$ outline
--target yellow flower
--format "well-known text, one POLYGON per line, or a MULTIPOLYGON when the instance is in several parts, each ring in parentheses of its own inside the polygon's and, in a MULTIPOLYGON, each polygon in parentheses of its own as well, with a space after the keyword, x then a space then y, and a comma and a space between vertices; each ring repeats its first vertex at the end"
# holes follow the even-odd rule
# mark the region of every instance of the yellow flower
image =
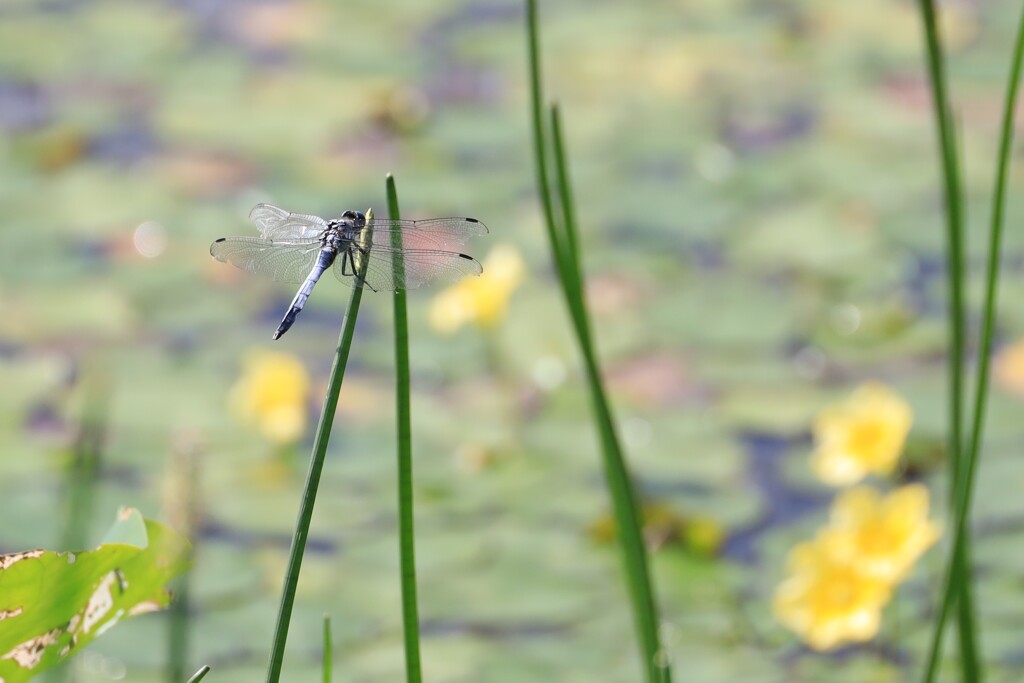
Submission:
POLYGON ((830 529, 836 533, 835 551, 865 572, 879 579, 893 583, 900 581, 919 558, 940 536, 939 524, 928 519, 929 503, 929 491, 921 484, 910 484, 895 490, 883 498, 875 489, 864 486, 856 487, 840 495, 832 505, 830 529))
POLYGON ((523 278, 524 264, 518 250, 512 245, 502 244, 494 247, 483 262, 483 274, 478 278, 466 278, 438 294, 431 303, 428 316, 429 323, 438 332, 451 334, 465 324, 471 322, 483 328, 493 328, 505 315, 512 292, 517 288, 523 278))
POLYGON ((890 474, 895 467, 913 419, 911 408, 901 397, 883 384, 872 382, 860 386, 846 401, 825 409, 818 417, 814 426, 815 450, 810 464, 820 479, 829 484, 839 486, 856 483, 869 474, 890 474))
POLYGON ((287 444, 298 440, 305 430, 307 414, 307 400, 310 388, 310 379, 302 363, 295 357, 286 353, 259 351, 248 355, 243 364, 243 373, 230 392, 229 402, 231 411, 240 422, 253 425, 268 439, 279 444, 287 444))
POLYGON ((876 635, 881 623, 881 612, 891 595, 891 584, 861 570, 858 563, 852 561, 836 548, 844 542, 835 533, 825 530, 812 541, 800 544, 791 551, 788 564, 791 574, 777 588, 773 605, 775 617, 815 650, 828 650, 846 643, 868 641, 876 635))
POLYGON ((999 351, 996 357, 993 370, 994 379, 999 386, 1010 393, 1020 397, 1024 397, 1024 339, 1018 340, 999 351))

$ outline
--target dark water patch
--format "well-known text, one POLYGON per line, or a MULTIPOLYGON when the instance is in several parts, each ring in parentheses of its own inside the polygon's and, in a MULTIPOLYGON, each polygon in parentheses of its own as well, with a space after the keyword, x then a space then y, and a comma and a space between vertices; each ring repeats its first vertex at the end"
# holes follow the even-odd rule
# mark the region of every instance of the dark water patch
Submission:
POLYGON ((791 524, 807 515, 826 507, 832 496, 825 492, 808 491, 792 486, 784 480, 782 469, 783 459, 792 448, 805 442, 806 437, 794 438, 755 432, 748 432, 739 436, 745 448, 747 463, 746 473, 751 486, 762 501, 762 513, 754 522, 733 532, 723 544, 722 553, 724 557, 745 563, 755 563, 759 557, 757 545, 763 535, 779 527, 791 524))
POLYGON ((420 43, 425 50, 437 52, 447 52, 451 50, 452 34, 490 24, 503 24, 519 23, 523 21, 523 8, 521 3, 501 1, 495 2, 487 1, 485 2, 472 2, 456 7, 454 11, 442 16, 427 26, 420 34, 420 43))
POLYGON ((439 637, 460 636, 467 635, 492 640, 512 640, 550 637, 564 634, 571 628, 570 624, 535 621, 513 622, 507 621, 496 621, 492 622, 449 619, 422 619, 421 624, 421 632, 423 636, 439 637))
POLYGON ((718 116, 718 135, 729 147, 741 153, 756 154, 765 153, 799 140, 809 137, 817 127, 820 116, 818 112, 807 103, 796 103, 785 108, 769 120, 763 121, 747 120, 745 112, 746 108, 738 105, 724 105, 718 116))
POLYGON ((427 99, 434 105, 443 103, 447 105, 458 104, 482 104, 498 102, 507 91, 507 85, 499 72, 480 65, 466 63, 451 59, 442 64, 433 72, 424 89, 427 99))
POLYGON ((913 266, 910 270, 906 284, 906 289, 909 295, 911 307, 922 314, 941 314, 944 310, 945 303, 936 300, 934 293, 937 279, 945 276, 946 269, 944 259, 933 255, 921 254, 915 254, 913 260, 913 266))
POLYGON ((99 475, 101 480, 130 490, 140 490, 144 488, 147 481, 147 477, 143 476, 138 468, 128 466, 104 464, 103 468, 99 475))
MULTIPOLYGON (((262 547, 267 546, 276 547, 287 550, 291 547, 292 539, 292 534, 248 530, 231 527, 213 520, 208 520, 200 527, 199 534, 204 541, 213 541, 225 544, 246 547, 262 547)), ((341 544, 335 540, 310 536, 306 543, 306 552, 321 555, 334 555, 340 552, 341 544)))
POLYGON ((93 159, 121 164, 135 164, 160 152, 161 145, 157 136, 148 121, 143 118, 135 118, 125 122, 121 125, 92 137, 87 144, 87 152, 93 159))
POLYGON ((828 652, 818 652, 806 646, 801 645, 789 648, 781 653, 780 662, 783 666, 794 666, 799 660, 809 657, 822 658, 840 665, 850 661, 871 657, 886 663, 900 667, 908 667, 913 663, 913 659, 905 649, 886 642, 876 641, 869 643, 844 646, 828 652))
POLYGON ((53 115, 53 101, 48 91, 38 84, 27 81, 10 81, 0 80, 0 129, 13 133, 25 132, 43 127, 51 122, 53 115))
POLYGON ((65 418, 53 404, 47 402, 36 405, 30 409, 23 423, 23 428, 28 432, 36 436, 49 436, 66 437, 70 432, 71 427, 65 418))

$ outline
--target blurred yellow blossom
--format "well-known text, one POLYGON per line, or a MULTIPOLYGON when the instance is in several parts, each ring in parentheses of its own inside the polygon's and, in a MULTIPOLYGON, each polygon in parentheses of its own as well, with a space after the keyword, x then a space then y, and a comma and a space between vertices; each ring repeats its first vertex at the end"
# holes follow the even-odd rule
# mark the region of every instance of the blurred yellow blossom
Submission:
POLYGON ((994 381, 1004 390, 1019 397, 1024 397, 1024 338, 1001 349, 996 356, 993 371, 994 381))
POLYGON ((929 491, 921 484, 912 484, 898 488, 883 498, 875 489, 865 486, 856 487, 841 494, 832 505, 830 529, 836 533, 834 550, 852 564, 857 564, 861 570, 879 579, 893 583, 900 581, 919 558, 941 536, 938 523, 928 520, 929 504, 929 491))
POLYGON ((429 323, 438 332, 451 334, 465 324, 472 322, 483 328, 493 328, 504 316, 512 293, 519 285, 523 277, 524 263, 518 250, 510 244, 501 244, 494 247, 483 261, 483 273, 479 278, 468 277, 441 292, 433 299, 429 311, 429 323))
POLYGON ((229 398, 231 413, 241 422, 255 426, 267 439, 279 444, 287 444, 297 441, 302 435, 306 427, 308 394, 310 390, 310 378, 305 368, 297 358, 289 353, 258 351, 249 354, 244 360, 242 375, 232 389, 229 398))
POLYGON ((873 381, 860 386, 846 401, 828 407, 820 413, 814 424, 815 449, 810 463, 816 475, 826 483, 838 486, 856 483, 869 474, 889 474, 895 468, 913 419, 912 410, 905 400, 885 385, 873 381))
POLYGON ((726 538, 726 529, 722 523, 710 517, 692 517, 684 527, 682 539, 686 548, 700 556, 707 557, 714 557, 719 553, 726 538))
POLYGON ((836 550, 846 542, 836 532, 826 529, 812 541, 799 544, 790 553, 788 562, 790 574, 776 590, 773 606, 775 617, 815 650, 827 650, 846 643, 868 641, 876 635, 881 623, 881 611, 891 596, 891 584, 871 574, 864 572, 857 562, 851 562, 844 552, 836 550))

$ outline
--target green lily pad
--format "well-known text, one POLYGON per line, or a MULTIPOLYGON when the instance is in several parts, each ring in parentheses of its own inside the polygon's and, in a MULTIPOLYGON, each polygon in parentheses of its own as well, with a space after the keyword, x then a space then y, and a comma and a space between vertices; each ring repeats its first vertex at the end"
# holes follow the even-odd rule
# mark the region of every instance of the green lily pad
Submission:
POLYGON ((79 552, 28 551, 0 556, 0 663, 0 678, 8 683, 27 680, 66 658, 118 623, 123 618, 161 609, 169 602, 168 581, 187 567, 189 543, 178 534, 158 523, 144 519, 137 510, 124 508, 107 534, 107 539, 97 549, 79 552))

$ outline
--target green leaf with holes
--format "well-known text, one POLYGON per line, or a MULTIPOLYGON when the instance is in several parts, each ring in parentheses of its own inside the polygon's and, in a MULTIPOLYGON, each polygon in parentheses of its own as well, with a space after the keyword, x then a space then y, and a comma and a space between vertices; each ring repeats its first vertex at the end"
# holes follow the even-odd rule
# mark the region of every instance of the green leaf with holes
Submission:
POLYGON ((137 510, 125 508, 120 511, 104 542, 94 550, 75 552, 35 550, 0 556, 0 681, 11 683, 27 680, 73 654, 125 618, 161 609, 169 602, 168 581, 188 567, 189 544, 182 536, 163 525, 143 518, 137 510))

